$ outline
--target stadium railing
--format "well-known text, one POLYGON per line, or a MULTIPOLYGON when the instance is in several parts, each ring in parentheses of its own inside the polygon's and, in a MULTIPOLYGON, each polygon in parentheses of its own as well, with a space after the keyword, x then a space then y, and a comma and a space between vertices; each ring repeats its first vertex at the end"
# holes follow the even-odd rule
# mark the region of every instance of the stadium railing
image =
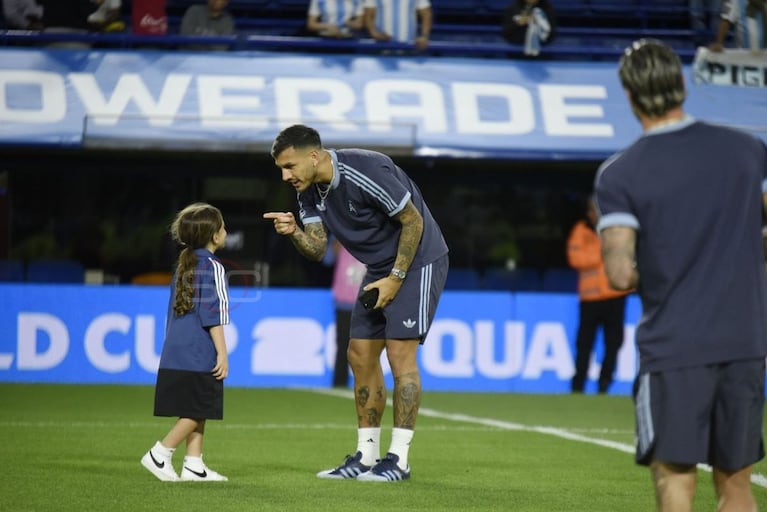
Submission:
MULTIPOLYGON (((415 49, 412 44, 393 42, 382 42, 367 38, 347 40, 314 37, 241 34, 232 36, 204 37, 171 35, 161 36, 136 35, 128 33, 89 33, 83 34, 38 32, 11 30, 0 30, 0 46, 43 46, 59 42, 80 42, 104 48, 152 48, 173 49, 187 45, 227 45, 231 50, 292 51, 314 52, 339 51, 355 54, 373 54, 387 52, 413 53, 415 49)), ((492 42, 432 40, 428 48, 418 54, 434 56, 514 58, 523 55, 523 47, 502 41, 492 42)), ((624 53, 625 41, 606 41, 600 44, 573 44, 563 41, 559 43, 555 41, 540 52, 544 57, 581 60, 615 59, 624 53)), ((695 47, 683 48, 676 48, 683 60, 690 61, 694 57, 695 47)))
MULTIPOLYGON (((713 40, 714 34, 711 30, 701 31, 692 30, 689 0, 550 0, 558 17, 557 38, 568 38, 566 43, 600 47, 606 40, 619 38, 620 46, 641 37, 653 37, 666 40, 671 46, 686 48, 695 46, 696 42, 713 40)), ((432 5, 434 16, 432 39, 442 41, 504 42, 501 37, 501 20, 511 0, 433 0, 432 5)), ((272 35, 300 35, 306 20, 306 3, 299 0, 232 0, 230 6, 236 18, 238 30, 257 34, 267 32, 272 35)), ((180 16, 191 0, 169 0, 169 23, 171 27, 181 22, 173 16, 180 16)))
MULTIPOLYGON (((22 31, 0 31, 0 45, 44 45, 59 42, 80 42, 107 48, 135 48, 150 47, 166 49, 195 44, 222 44, 233 50, 303 51, 365 53, 413 51, 413 47, 407 44, 375 42, 366 38, 339 41, 305 36, 304 29, 308 0, 231 0, 228 7, 235 18, 238 32, 237 36, 205 38, 178 36, 178 28, 184 11, 200 0, 166 0, 169 31, 167 36, 142 36, 129 33, 52 34, 22 31)), ((613 59, 621 55, 627 44, 640 37, 657 37, 665 40, 675 48, 687 62, 694 57, 696 36, 701 37, 689 27, 689 7, 686 0, 551 0, 560 19, 557 40, 542 49, 542 58, 589 60, 613 59)), ((512 58, 522 55, 522 47, 509 44, 501 37, 501 19, 511 0, 434 0, 433 5, 435 17, 431 44, 425 55, 512 58)), ((131 27, 131 1, 123 1, 123 20, 131 27)))

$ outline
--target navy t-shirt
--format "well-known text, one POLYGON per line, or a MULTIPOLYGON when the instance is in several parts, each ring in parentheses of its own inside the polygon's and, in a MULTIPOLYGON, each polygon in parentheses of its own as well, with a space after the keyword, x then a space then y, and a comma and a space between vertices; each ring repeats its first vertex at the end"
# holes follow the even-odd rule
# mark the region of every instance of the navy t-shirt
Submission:
POLYGON ((328 150, 332 160, 333 176, 327 196, 323 199, 318 190, 318 185, 314 185, 299 195, 300 218, 304 225, 322 221, 327 228, 356 259, 368 266, 368 270, 374 274, 388 274, 396 258, 402 224, 393 219, 411 200, 423 218, 423 234, 411 268, 416 269, 432 262, 447 253, 448 249, 440 229, 427 206, 416 184, 386 155, 376 152, 359 149, 328 150))
POLYGON ((747 133, 689 119, 648 132, 626 150, 605 162, 596 176, 595 189, 600 216, 598 231, 613 226, 626 226, 637 230, 636 258, 640 279, 638 289, 644 312, 635 333, 640 356, 640 373, 767 356, 767 281, 761 233, 763 204, 762 195, 767 189, 767 148, 763 142, 747 133))
POLYGON ((166 335, 159 366, 162 369, 169 369, 206 372, 211 371, 216 363, 216 350, 209 332, 210 327, 229 324, 229 296, 224 267, 211 252, 203 248, 194 250, 198 260, 194 276, 194 289, 193 310, 181 316, 176 316, 173 307, 176 289, 174 275, 167 315, 166 335))

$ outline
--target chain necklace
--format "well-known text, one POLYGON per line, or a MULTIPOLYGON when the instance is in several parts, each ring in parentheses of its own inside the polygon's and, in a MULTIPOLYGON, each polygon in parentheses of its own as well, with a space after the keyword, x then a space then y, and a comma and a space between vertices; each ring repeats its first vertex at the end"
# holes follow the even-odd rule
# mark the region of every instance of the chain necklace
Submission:
POLYGON ((321 188, 319 184, 315 184, 317 190, 321 200, 324 204, 324 201, 331 189, 331 187, 329 184, 326 189, 321 188))
POLYGON ((316 189, 320 197, 320 203, 319 207, 323 212, 325 209, 325 201, 332 187, 332 183, 334 175, 334 170, 331 165, 331 178, 330 182, 324 190, 320 185, 321 184, 315 183, 316 189))

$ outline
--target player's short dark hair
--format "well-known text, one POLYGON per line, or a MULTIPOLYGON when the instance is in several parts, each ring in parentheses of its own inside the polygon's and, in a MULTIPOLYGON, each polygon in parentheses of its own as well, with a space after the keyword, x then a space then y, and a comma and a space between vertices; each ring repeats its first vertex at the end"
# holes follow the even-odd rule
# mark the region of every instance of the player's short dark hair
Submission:
POLYGON ((627 90, 636 111, 648 117, 660 117, 672 109, 681 106, 686 96, 681 62, 678 56, 670 47, 655 39, 639 39, 626 49, 619 66, 619 75, 622 86, 627 90))
POLYGON ((274 159, 287 148, 292 147, 297 149, 312 148, 321 148, 322 146, 320 135, 316 130, 308 126, 296 124, 282 130, 274 140, 271 151, 271 155, 274 159))

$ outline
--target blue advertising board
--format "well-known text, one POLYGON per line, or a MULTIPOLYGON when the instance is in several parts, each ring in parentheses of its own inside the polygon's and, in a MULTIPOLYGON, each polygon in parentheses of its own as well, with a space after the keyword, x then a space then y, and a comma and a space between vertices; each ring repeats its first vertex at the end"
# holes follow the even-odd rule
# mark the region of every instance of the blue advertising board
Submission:
MULTIPOLYGON (((34 144, 81 147, 204 148, 267 151, 275 134, 284 126, 298 122, 316 126, 322 132, 327 146, 339 145, 388 148, 419 155, 601 159, 628 146, 641 132, 618 81, 615 63, 597 62, 492 60, 485 59, 297 54, 259 52, 199 53, 176 51, 85 51, 5 47, 0 50, 0 144, 34 144)), ((762 88, 715 86, 694 82, 691 66, 685 67, 688 86, 687 110, 694 116, 711 122, 742 127, 766 137, 767 104, 762 88)))
MULTIPOLYGON (((0 381, 13 382, 153 384, 162 348, 168 291, 166 287, 0 284, 0 381)), ((574 343, 577 326, 578 300, 575 294, 445 291, 432 328, 424 345, 419 350, 418 359, 424 390, 550 393, 569 392, 569 382, 574 370, 574 343)), ((330 387, 335 355, 335 331, 331 294, 325 289, 273 289, 231 288, 231 324, 225 327, 230 363, 229 386, 254 387, 330 387)), ((625 341, 619 356, 613 393, 628 394, 638 365, 632 336, 639 313, 639 302, 633 295, 628 300, 625 341)), ((391 383, 390 369, 384 360, 387 382, 391 383)), ((592 379, 598 374, 598 364, 592 363, 592 379)), ((601 342, 594 357, 601 361, 601 342)))

